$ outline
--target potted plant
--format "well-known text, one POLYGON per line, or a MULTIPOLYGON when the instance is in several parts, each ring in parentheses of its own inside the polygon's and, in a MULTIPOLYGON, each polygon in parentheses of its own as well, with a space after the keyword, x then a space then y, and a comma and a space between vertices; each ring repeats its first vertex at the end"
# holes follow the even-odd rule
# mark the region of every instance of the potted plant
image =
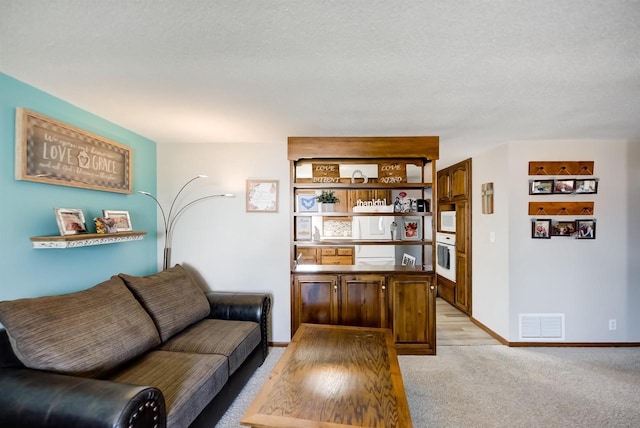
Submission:
POLYGON ((322 190, 322 193, 315 198, 319 204, 321 211, 326 212, 333 212, 335 204, 340 202, 339 198, 335 196, 334 191, 330 190, 322 190))

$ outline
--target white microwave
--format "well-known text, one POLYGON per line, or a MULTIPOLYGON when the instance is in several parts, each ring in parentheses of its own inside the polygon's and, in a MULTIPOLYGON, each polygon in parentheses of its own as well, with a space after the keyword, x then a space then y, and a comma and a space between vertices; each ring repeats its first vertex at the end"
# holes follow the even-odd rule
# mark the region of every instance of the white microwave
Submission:
POLYGON ((443 232, 449 232, 456 233, 456 211, 441 211, 440 216, 440 230, 443 232))

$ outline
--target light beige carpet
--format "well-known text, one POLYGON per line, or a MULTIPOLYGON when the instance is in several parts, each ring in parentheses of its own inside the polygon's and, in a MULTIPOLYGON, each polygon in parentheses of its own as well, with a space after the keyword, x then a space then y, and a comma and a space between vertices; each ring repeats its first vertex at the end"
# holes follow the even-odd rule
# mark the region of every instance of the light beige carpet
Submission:
MULTIPOLYGON (((429 427, 577 427, 584 428, 621 427, 640 427, 640 348, 513 348, 498 346, 439 346, 437 356, 400 356, 399 360, 414 427, 418 428, 429 427)), ((272 348, 265 364, 256 372, 235 402, 216 426, 220 428, 239 427, 239 421, 284 349, 272 348)))

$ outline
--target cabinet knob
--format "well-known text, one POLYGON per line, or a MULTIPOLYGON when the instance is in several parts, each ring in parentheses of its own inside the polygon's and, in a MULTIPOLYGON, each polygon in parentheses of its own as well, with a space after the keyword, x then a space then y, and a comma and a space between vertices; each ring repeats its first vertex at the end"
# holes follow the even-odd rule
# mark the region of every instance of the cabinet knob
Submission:
POLYGON ((337 292, 338 287, 336 286, 338 285, 334 285, 334 292, 337 292))
POLYGON ((431 285, 430 288, 431 290, 435 290, 435 286, 433 285, 431 285))
POLYGON ((386 286, 384 285, 383 284, 381 288, 383 289, 381 290, 386 290, 386 286))

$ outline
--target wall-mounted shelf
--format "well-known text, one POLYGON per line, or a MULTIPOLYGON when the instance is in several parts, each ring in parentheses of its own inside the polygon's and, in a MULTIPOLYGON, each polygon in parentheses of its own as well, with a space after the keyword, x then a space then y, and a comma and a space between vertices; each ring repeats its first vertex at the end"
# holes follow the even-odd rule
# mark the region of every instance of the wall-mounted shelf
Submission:
POLYGON ((83 234, 60 236, 38 236, 30 238, 34 248, 39 249, 68 248, 72 248, 116 243, 142 240, 146 232, 140 231, 129 231, 127 232, 120 232, 108 234, 83 234))
POLYGON ((561 215, 594 215, 594 202, 529 202, 529 215, 541 216, 542 215, 550 216, 561 215))

